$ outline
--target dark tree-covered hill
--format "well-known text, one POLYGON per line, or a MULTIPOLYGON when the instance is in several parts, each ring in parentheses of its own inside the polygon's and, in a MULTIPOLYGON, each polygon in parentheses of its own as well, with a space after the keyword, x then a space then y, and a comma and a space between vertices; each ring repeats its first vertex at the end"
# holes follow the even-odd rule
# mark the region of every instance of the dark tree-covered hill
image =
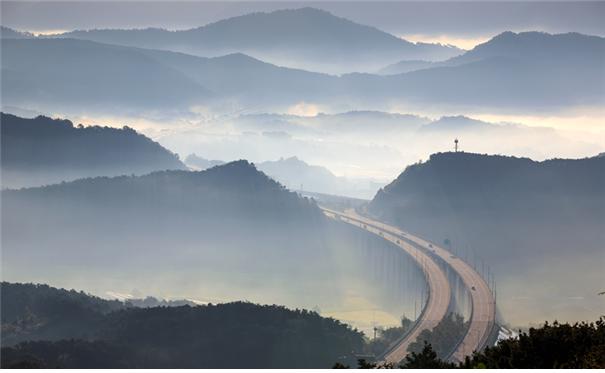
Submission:
POLYGON ((2 346, 32 339, 39 340, 53 340, 77 337, 82 338, 91 334, 91 332, 102 319, 104 315, 112 311, 124 308, 124 304, 118 301, 110 301, 72 290, 59 289, 41 284, 25 284, 2 282, 0 286, 1 294, 1 304, 2 346))
MULTIPOLYGON (((394 181, 378 192, 370 207, 372 213, 417 231, 445 231, 439 226, 448 222, 463 231, 480 235, 488 226, 499 225, 503 228, 498 236, 489 230, 489 237, 497 245, 498 239, 526 232, 528 228, 541 229, 567 226, 566 230, 585 228, 597 236, 603 233, 594 229, 605 222, 605 159, 596 157, 576 160, 568 159, 555 159, 542 162, 536 162, 526 158, 484 155, 460 152, 435 154, 425 163, 410 166, 394 181), (523 231, 506 229, 526 227, 523 231)), ((514 246, 505 255, 513 254, 514 246)), ((533 247, 535 251, 549 248, 533 247)), ((525 252, 527 247, 518 247, 525 252)), ((556 230, 549 235, 556 236, 556 230)))
POLYGON ((287 190, 281 185, 259 171, 249 162, 240 160, 199 172, 175 170, 169 171, 159 171, 140 176, 95 177, 34 188, 4 191, 8 210, 13 207, 12 202, 19 203, 40 204, 57 218, 64 216, 68 219, 78 211, 76 207, 97 209, 103 206, 103 210, 94 211, 96 218, 101 214, 109 213, 132 214, 144 218, 166 221, 166 216, 189 216, 211 221, 214 217, 229 215, 234 221, 254 216, 258 222, 266 219, 277 221, 285 215, 291 218, 319 217, 319 211, 313 203, 287 190), (152 216, 145 216, 144 212, 157 212, 152 216), (75 205, 73 211, 65 208, 71 204, 75 205))
POLYGON ((32 119, 22 118, 2 112, 0 122, 2 181, 2 187, 7 188, 48 184, 84 177, 97 176, 115 176, 125 174, 143 174, 158 170, 177 169, 186 169, 177 156, 145 136, 128 127, 117 128, 94 126, 75 126, 68 120, 53 119, 41 116, 32 119))
POLYGON ((360 333, 335 320, 320 317, 317 313, 301 310, 290 310, 281 306, 271 305, 263 306, 245 302, 200 306, 137 308, 126 308, 119 302, 106 301, 74 291, 59 290, 43 285, 31 285, 2 283, 3 338, 2 367, 30 364, 48 368, 253 368, 308 368, 329 367, 338 357, 363 349, 363 339, 360 333), (31 340, 10 347, 10 337, 16 332, 11 328, 16 323, 4 318, 4 309, 23 303, 30 305, 10 314, 16 321, 34 317, 47 323, 43 326, 32 326, 31 340), (53 329, 58 334, 46 335, 39 331, 53 329), (49 315, 64 315, 51 319, 49 315))
POLYGON ((246 299, 264 303, 292 304, 313 308, 321 298, 336 302, 343 295, 341 271, 354 271, 353 261, 360 244, 324 216, 314 202, 286 189, 245 161, 237 161, 199 172, 174 170, 156 172, 142 176, 95 177, 42 187, 2 191, 2 259, 3 280, 49 282, 63 287, 76 278, 80 287, 100 295, 106 292, 156 294, 164 298, 198 297, 223 300, 246 299))
POLYGON ((372 214, 440 243, 447 239, 453 251, 486 273, 488 264, 496 275, 503 313, 514 323, 539 322, 548 315, 548 319, 571 320, 579 318, 593 319, 599 316, 592 310, 602 309, 602 299, 596 296, 602 275, 605 216, 605 159, 597 157, 582 159, 555 159, 539 162, 524 158, 463 153, 434 153, 427 162, 410 166, 395 180, 377 193, 369 208, 372 214), (575 302, 572 297, 582 297, 582 302, 575 302))

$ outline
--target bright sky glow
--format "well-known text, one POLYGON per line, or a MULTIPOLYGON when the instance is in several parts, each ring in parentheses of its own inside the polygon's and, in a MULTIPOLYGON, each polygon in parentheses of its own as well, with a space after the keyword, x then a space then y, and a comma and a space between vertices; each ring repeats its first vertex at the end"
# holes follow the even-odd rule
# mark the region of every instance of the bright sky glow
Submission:
POLYGON ((437 43, 447 45, 452 45, 465 50, 473 49, 477 45, 483 43, 489 40, 493 35, 466 37, 451 35, 435 35, 413 34, 407 34, 405 35, 398 35, 404 39, 412 42, 437 43))

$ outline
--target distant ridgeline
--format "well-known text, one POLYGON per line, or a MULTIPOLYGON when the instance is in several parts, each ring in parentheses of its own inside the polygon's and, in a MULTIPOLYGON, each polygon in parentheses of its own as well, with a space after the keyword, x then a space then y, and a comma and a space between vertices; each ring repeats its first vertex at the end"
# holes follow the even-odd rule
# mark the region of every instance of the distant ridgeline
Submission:
POLYGON ((162 30, 101 30, 63 34, 64 38, 2 39, 3 104, 23 108, 51 111, 111 113, 138 113, 153 110, 173 115, 191 112, 191 108, 202 103, 211 107, 235 100, 244 107, 261 105, 268 108, 285 108, 302 102, 320 102, 328 106, 352 99, 361 106, 384 105, 385 101, 404 100, 412 104, 454 106, 465 110, 472 107, 516 110, 555 109, 603 105, 603 64, 605 60, 605 38, 571 33, 554 35, 535 32, 503 33, 459 56, 406 73, 386 76, 371 74, 345 74, 337 76, 317 73, 327 61, 330 72, 343 66, 354 71, 374 71, 399 60, 418 59, 419 55, 405 50, 442 49, 446 51, 438 60, 460 53, 457 49, 420 43, 414 44, 367 27, 361 27, 317 11, 272 12, 272 18, 289 14, 287 19, 268 24, 256 15, 240 17, 261 22, 242 29, 219 27, 233 21, 216 23, 203 28, 177 32, 162 30), (221 35, 238 43, 203 54, 221 56, 210 58, 168 51, 183 48, 186 53, 209 46, 208 40, 223 39, 221 35), (257 25, 263 30, 261 54, 249 49, 253 43, 240 43, 243 37, 250 37, 257 25), (283 67, 292 61, 303 62, 306 52, 315 50, 308 67, 318 67, 307 71, 283 67), (300 23, 296 19, 311 15, 302 32, 293 32, 291 28, 300 23), (335 21, 341 40, 330 39, 335 34, 331 22, 335 21), (384 56, 398 49, 407 56, 384 56), (316 14, 329 23, 321 25, 314 21, 316 14), (162 44, 161 34, 173 40, 162 44), (318 41, 330 41, 324 49, 318 41), (170 50, 141 49, 134 46, 165 49, 170 50), (277 50, 275 37, 281 40, 277 50), (286 51, 298 44, 297 50, 286 51), (241 53, 250 52, 254 58, 241 53), (275 59, 270 55, 280 52, 275 59))
POLYGON ((105 300, 80 292, 53 288, 45 285, 19 284, 2 282, 1 286, 2 296, 2 367, 86 368, 329 368, 339 357, 363 349, 363 337, 360 333, 335 320, 320 317, 317 313, 301 310, 290 310, 280 306, 264 306, 242 302, 215 305, 142 308, 130 307, 122 302, 105 300), (148 353, 155 350, 162 353, 148 353))
POLYGON ((78 178, 94 176, 114 176, 126 174, 143 174, 159 170, 186 168, 177 156, 150 139, 128 127, 118 128, 94 126, 86 127, 80 126, 76 127, 68 120, 59 120, 42 116, 32 119, 21 118, 10 114, 2 113, 0 126, 2 181, 2 188, 16 188, 26 186, 35 186, 73 180, 78 178))

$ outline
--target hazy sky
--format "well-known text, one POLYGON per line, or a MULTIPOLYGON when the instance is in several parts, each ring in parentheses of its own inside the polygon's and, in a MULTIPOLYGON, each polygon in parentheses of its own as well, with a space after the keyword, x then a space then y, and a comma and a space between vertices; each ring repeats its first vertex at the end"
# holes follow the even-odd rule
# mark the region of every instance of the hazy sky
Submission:
POLYGON ((573 31, 589 34, 605 36, 605 2, 556 2, 536 1, 498 2, 494 1, 480 2, 443 1, 437 2, 364 2, 354 1, 308 2, 292 1, 270 2, 244 1, 210 2, 186 1, 65 1, 61 2, 51 1, 2 1, 2 24, 7 27, 38 32, 98 28, 128 28, 159 27, 171 29, 182 29, 200 26, 222 19, 252 12, 309 6, 325 9, 335 14, 363 24, 371 25, 400 36, 415 40, 450 42, 463 47, 470 47, 496 34, 506 30, 516 31, 539 30, 555 33, 573 31))

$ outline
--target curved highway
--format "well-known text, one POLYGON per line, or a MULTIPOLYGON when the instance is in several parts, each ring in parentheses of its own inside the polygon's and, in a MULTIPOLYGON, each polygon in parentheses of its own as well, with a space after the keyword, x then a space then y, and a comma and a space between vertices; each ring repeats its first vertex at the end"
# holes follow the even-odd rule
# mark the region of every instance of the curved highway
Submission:
POLYGON ((470 265, 461 259, 454 256, 448 251, 443 248, 429 242, 416 236, 406 233, 408 239, 421 247, 432 250, 448 264, 460 277, 471 296, 472 312, 469 327, 465 336, 452 355, 451 359, 459 362, 464 361, 465 356, 471 355, 475 351, 481 350, 486 344, 495 325, 496 310, 495 299, 487 283, 480 274, 470 265))
MULTIPOLYGON (((471 355, 473 351, 481 350, 486 344, 494 326, 496 310, 494 297, 488 285, 481 275, 471 266, 445 249, 390 225, 382 223, 358 214, 353 210, 348 210, 344 213, 321 207, 326 215, 338 216, 342 220, 378 234, 392 242, 400 242, 399 246, 409 253, 414 252, 408 248, 415 249, 431 261, 422 258, 421 266, 429 283, 430 295, 425 312, 435 315, 441 315, 441 318, 425 323, 417 323, 418 333, 410 333, 400 344, 406 344, 405 349, 397 347, 393 352, 397 351, 397 355, 387 355, 387 362, 399 362, 407 353, 407 347, 423 329, 432 329, 445 315, 449 304, 450 286, 443 272, 433 260, 424 252, 431 252, 447 263, 458 275, 462 280, 470 295, 472 308, 469 328, 463 339, 456 348, 451 356, 451 360, 458 361, 463 361, 465 356, 471 355), (439 303, 438 310, 431 310, 435 305, 431 303, 431 299, 437 296, 442 299, 439 303), (438 284, 431 284, 431 275, 438 284), (435 264, 426 266, 426 262, 435 264), (441 292, 447 290, 447 296, 441 292), (406 242, 412 242, 415 246, 410 245, 406 242), (441 309, 444 303, 446 310, 441 309), (426 267, 422 267, 423 261, 426 267), (422 250, 415 248, 419 246, 422 250)), ((416 251, 412 256, 416 258, 416 251)))
POLYGON ((364 229, 369 232, 375 234, 396 245, 402 249, 414 259, 422 270, 425 276, 429 289, 426 305, 419 318, 414 324, 413 328, 394 346, 388 350, 384 357, 384 362, 396 364, 403 360, 408 353, 407 349, 411 343, 415 341, 421 332, 426 329, 432 330, 446 315, 450 302, 451 292, 450 285, 444 272, 439 266, 431 257, 421 250, 403 240, 399 236, 378 227, 373 222, 367 221, 361 221, 356 217, 348 213, 344 213, 322 207, 323 212, 328 216, 364 229))

